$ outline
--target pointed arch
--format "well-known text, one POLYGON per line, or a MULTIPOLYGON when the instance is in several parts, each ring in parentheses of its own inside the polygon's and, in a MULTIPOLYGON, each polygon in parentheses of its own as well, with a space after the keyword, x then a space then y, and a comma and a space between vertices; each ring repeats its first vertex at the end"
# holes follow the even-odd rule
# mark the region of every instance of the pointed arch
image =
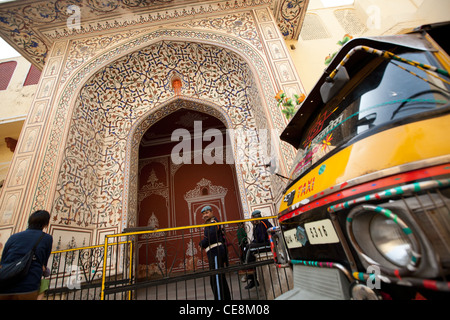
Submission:
MULTIPOLYGON (((137 121, 131 128, 128 137, 126 147, 126 156, 127 162, 125 167, 124 176, 125 183, 124 186, 123 203, 122 228, 130 227, 136 225, 137 213, 137 186, 138 164, 136 159, 138 159, 139 145, 143 135, 151 126, 166 116, 181 109, 200 111, 217 118, 224 123, 228 130, 233 128, 233 123, 231 118, 222 107, 211 102, 184 96, 178 96, 169 100, 155 109, 150 110, 137 121)), ((244 212, 249 212, 245 191, 243 176, 240 166, 235 166, 236 176, 241 201, 244 212)), ((234 158, 236 158, 236 148, 235 141, 231 140, 234 158)))

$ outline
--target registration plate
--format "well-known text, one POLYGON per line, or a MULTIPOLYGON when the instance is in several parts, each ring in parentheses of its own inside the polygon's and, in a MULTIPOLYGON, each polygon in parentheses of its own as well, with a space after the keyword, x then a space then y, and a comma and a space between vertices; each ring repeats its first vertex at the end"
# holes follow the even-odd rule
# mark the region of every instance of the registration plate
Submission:
POLYGON ((307 234, 310 244, 319 244, 338 243, 339 239, 332 223, 330 219, 323 219, 315 222, 305 223, 304 228, 307 234))

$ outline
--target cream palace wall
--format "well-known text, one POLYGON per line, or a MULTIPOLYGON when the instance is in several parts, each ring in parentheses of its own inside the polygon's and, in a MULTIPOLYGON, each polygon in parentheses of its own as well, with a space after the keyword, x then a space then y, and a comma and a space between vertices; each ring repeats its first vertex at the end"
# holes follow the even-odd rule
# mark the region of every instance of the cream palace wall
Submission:
POLYGON ((19 138, 20 132, 28 112, 35 93, 37 85, 30 85, 24 86, 24 83, 31 66, 31 63, 21 56, 5 59, 1 59, 0 63, 15 61, 17 64, 11 79, 6 90, 0 90, 0 141, 0 182, 5 179, 13 157, 13 152, 7 146, 5 139, 7 136, 16 140, 19 138))

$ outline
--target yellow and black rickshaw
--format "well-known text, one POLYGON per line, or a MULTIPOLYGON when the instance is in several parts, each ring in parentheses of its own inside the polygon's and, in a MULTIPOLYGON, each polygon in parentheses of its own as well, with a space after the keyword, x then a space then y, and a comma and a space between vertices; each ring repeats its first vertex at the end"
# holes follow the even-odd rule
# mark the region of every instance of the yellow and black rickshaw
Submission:
POLYGON ((271 230, 274 254, 278 265, 293 267, 294 288, 277 299, 425 299, 450 297, 450 82, 449 74, 450 62, 447 37, 450 32, 450 23, 421 26, 407 34, 393 36, 352 39, 339 51, 283 132, 280 137, 298 150, 278 214, 280 226, 271 230))

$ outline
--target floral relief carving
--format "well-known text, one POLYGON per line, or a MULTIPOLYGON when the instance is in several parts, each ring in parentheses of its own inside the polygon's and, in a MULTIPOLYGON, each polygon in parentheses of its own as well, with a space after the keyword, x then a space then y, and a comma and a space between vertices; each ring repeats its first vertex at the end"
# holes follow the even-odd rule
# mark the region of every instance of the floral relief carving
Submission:
POLYGON ((204 195, 202 193, 205 188, 208 190, 208 195, 213 196, 220 196, 224 197, 227 193, 228 189, 221 186, 219 186, 211 185, 211 181, 208 180, 203 178, 200 182, 197 183, 197 187, 187 192, 184 197, 186 199, 191 199, 200 198, 204 195))

